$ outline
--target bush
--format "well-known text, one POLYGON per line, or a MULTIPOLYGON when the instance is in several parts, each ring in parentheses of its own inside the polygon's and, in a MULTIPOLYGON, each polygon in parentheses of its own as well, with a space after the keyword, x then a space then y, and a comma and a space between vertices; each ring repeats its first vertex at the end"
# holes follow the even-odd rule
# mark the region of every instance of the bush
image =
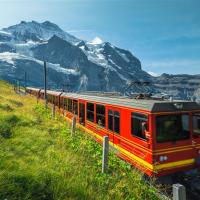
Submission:
POLYGON ((11 138, 12 136, 12 128, 10 124, 3 122, 1 123, 0 124, 0 133, 1 137, 6 138, 11 138))
POLYGON ((45 109, 45 107, 41 105, 38 104, 34 106, 33 110, 34 110, 36 114, 45 115, 46 115, 47 111, 47 109, 45 109))
POLYGON ((53 200, 53 193, 51 188, 50 187, 51 185, 49 180, 42 179, 36 176, 33 176, 30 171, 30 173, 23 170, 23 174, 17 171, 16 172, 7 174, 6 172, 3 176, 1 176, 0 182, 1 182, 5 183, 0 185, 0 191, 1 197, 0 199, 11 199, 16 200, 21 199, 44 200, 53 200))
POLYGON ((20 120, 20 118, 15 115, 10 115, 8 116, 4 119, 6 123, 13 125, 11 126, 16 126, 17 124, 20 120))
POLYGON ((7 116, 3 118, 0 119, 0 133, 1 137, 6 138, 11 138, 13 135, 13 131, 12 131, 14 127, 18 124, 20 120, 19 117, 18 117, 15 115, 10 115, 8 116, 7 116))

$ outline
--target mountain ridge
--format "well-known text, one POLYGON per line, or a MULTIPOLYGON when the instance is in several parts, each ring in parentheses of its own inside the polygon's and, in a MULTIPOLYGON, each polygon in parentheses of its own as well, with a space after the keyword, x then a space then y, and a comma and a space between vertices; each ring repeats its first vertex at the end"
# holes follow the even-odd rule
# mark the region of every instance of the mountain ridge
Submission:
MULTIPOLYGON (((153 85, 149 89, 154 92, 166 92, 172 95, 183 98, 199 97, 198 87, 200 86, 199 76, 179 75, 170 75, 164 74, 155 78, 143 70, 140 60, 133 55, 130 51, 117 47, 110 43, 97 38, 91 42, 79 39, 63 30, 57 25, 49 21, 40 23, 35 21, 27 22, 23 21, 18 24, 0 30, 0 78, 12 81, 19 79, 23 79, 20 71, 27 71, 28 75, 28 85, 43 87, 43 60, 47 61, 48 70, 48 85, 52 88, 61 88, 73 91, 98 90, 99 91, 114 91, 123 92, 134 81, 143 81, 152 82, 153 85), (187 92, 182 89, 185 83, 187 92), (168 85, 171 85, 170 91, 168 85), (181 84, 176 81, 179 80, 181 84), (184 80, 188 78, 190 80, 184 80)), ((139 91, 139 88, 132 88, 131 92, 139 91)))

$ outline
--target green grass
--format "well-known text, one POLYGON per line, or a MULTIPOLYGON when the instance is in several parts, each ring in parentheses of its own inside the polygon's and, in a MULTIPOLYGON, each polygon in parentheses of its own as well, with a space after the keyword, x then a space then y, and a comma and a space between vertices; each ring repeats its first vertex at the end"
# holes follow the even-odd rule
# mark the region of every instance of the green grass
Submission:
POLYGON ((142 174, 131 166, 110 153, 109 158, 109 170, 107 174, 101 174, 101 161, 102 147, 97 143, 88 135, 77 130, 75 137, 72 138, 70 132, 70 125, 66 123, 62 117, 56 115, 56 119, 52 120, 50 115, 50 111, 46 111, 41 103, 36 104, 36 98, 29 96, 21 96, 14 93, 10 85, 0 80, 0 200, 52 200, 81 199, 136 199, 140 200, 147 199, 159 199, 155 188, 144 182, 142 174))

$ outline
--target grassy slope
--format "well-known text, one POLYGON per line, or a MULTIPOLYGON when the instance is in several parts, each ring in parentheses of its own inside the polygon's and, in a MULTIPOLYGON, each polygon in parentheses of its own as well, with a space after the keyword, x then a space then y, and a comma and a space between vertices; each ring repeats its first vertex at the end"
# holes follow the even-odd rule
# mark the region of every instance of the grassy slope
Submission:
POLYGON ((52 120, 49 113, 45 111, 43 107, 39 102, 38 106, 35 98, 28 96, 20 96, 15 94, 12 90, 11 86, 0 80, 0 199, 15 200, 34 199, 40 200, 44 199, 49 200, 54 199, 58 200, 73 199, 158 199, 155 190, 143 182, 141 174, 124 162, 112 155, 109 158, 109 174, 101 174, 101 146, 92 140, 89 136, 78 131, 75 138, 71 138, 70 134, 69 125, 66 124, 61 117, 57 116, 57 119, 52 120))

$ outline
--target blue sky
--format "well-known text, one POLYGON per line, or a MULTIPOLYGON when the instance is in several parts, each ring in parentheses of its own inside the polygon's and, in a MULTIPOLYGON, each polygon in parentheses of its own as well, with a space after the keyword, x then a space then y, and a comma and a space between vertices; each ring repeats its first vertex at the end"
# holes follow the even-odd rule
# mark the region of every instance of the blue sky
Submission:
POLYGON ((0 28, 6 27, 18 23, 23 20, 28 21, 35 20, 41 22, 47 20, 51 21, 57 24, 63 29, 80 38, 90 40, 97 36, 105 41, 109 41, 115 45, 129 50, 137 57, 141 60, 143 69, 149 72, 153 72, 157 74, 167 73, 174 74, 184 73, 193 74, 200 74, 200 0, 33 0, 0 0, 0 28))

